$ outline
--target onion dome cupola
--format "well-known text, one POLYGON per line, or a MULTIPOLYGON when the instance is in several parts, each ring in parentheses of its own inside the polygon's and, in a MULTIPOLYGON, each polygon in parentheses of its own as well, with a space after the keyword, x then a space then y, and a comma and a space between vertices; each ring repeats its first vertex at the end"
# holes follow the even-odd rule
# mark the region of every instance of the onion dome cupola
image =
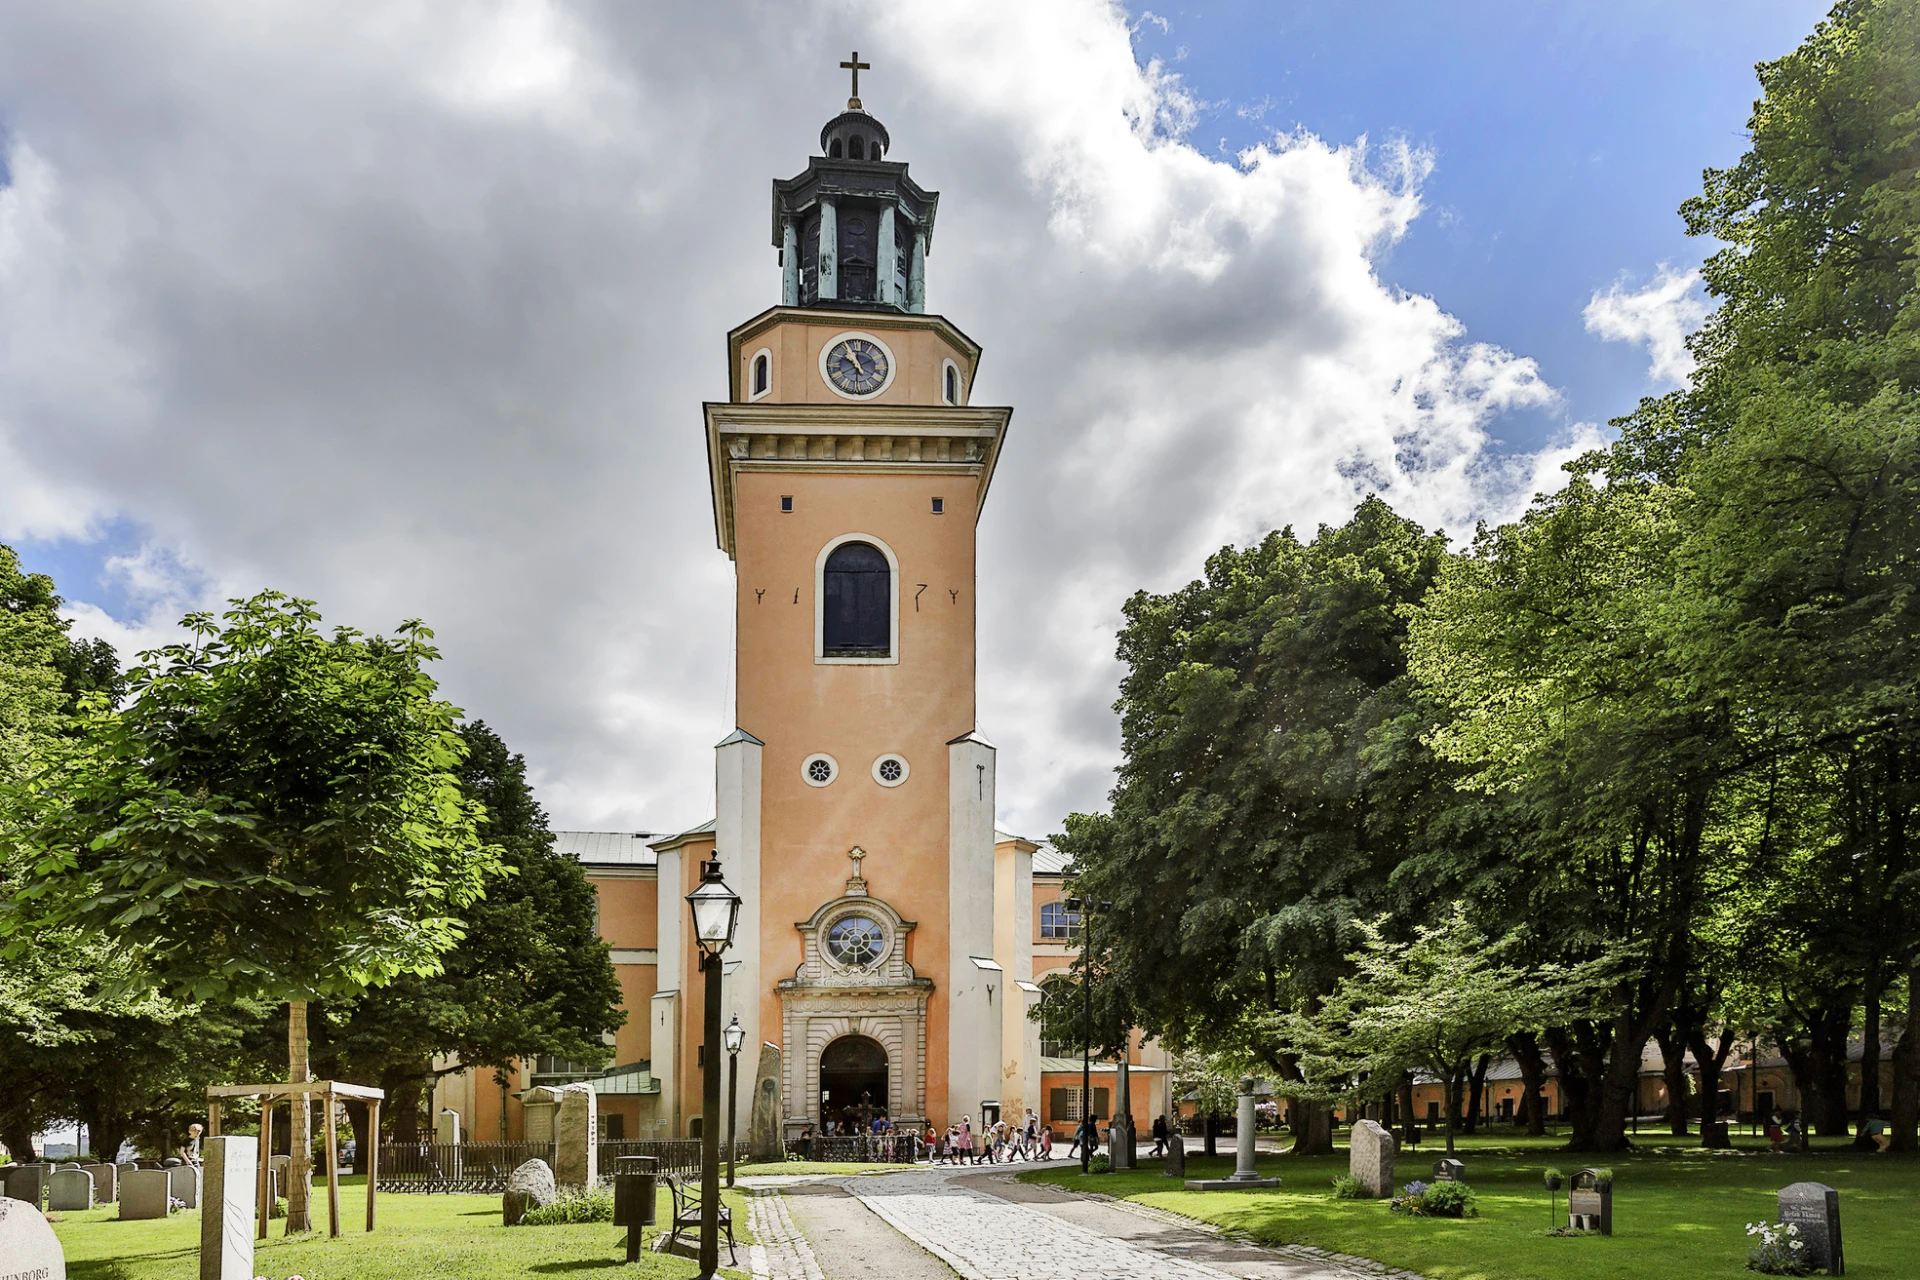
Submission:
POLYGON ((884 159, 892 144, 886 128, 865 110, 858 95, 858 73, 871 67, 856 54, 840 66, 852 73, 852 91, 846 110, 827 123, 820 133, 821 155, 811 158, 804 174, 773 184, 773 244, 780 252, 784 306, 923 313, 924 309, 924 265, 930 246, 939 193, 922 190, 909 176, 907 165, 884 159))

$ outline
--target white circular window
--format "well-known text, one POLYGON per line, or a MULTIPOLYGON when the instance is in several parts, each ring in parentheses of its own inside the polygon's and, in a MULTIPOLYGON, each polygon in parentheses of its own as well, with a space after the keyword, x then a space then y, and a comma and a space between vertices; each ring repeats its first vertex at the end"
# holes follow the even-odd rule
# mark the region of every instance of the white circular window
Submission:
POLYGON ((896 754, 889 753, 879 757, 873 762, 872 773, 875 780, 883 786, 890 787, 898 786, 906 780, 910 772, 907 760, 896 754))
POLYGON ((828 785, 837 777, 838 771, 837 763, 831 756, 821 753, 808 756, 802 763, 802 777, 810 786, 823 787, 828 785))

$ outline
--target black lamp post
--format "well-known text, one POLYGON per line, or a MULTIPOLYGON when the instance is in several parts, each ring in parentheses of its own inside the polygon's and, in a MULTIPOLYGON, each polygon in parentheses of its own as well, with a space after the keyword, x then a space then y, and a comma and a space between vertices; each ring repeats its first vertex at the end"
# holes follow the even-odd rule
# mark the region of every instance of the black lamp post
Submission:
POLYGON ((729 1058, 727 1114, 727 1167, 726 1184, 730 1189, 735 1183, 735 1154, 737 1150, 735 1132, 737 1104, 737 1076, 738 1056, 743 1046, 746 1031, 739 1023, 736 1015, 724 1030, 723 1038, 729 1058))
MULTIPOLYGON (((1093 1098, 1090 1083, 1091 1010, 1092 967, 1091 942, 1092 901, 1070 896, 1066 901, 1067 911, 1080 916, 1083 975, 1083 1076, 1080 1157, 1083 1176, 1089 1172, 1091 1157, 1091 1135, 1097 1134, 1097 1118, 1091 1128, 1088 1123, 1092 1110, 1093 1098)), ((1101 910, 1111 909, 1111 901, 1102 901, 1097 904, 1101 910)))
POLYGON ((722 990, 724 971, 721 956, 734 939, 741 899, 724 881, 717 857, 703 862, 701 882, 687 897, 693 920, 694 936, 701 953, 700 967, 705 977, 705 1017, 704 1021, 701 1226, 699 1264, 699 1280, 714 1280, 718 1269, 718 1237, 720 1198, 718 1159, 719 1070, 714 1051, 721 1041, 722 990))

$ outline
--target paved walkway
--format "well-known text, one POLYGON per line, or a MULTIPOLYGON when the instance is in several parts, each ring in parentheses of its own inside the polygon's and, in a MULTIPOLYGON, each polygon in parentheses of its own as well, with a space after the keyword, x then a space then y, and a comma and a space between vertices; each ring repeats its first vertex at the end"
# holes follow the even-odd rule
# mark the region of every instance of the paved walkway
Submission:
POLYGON ((753 1248, 753 1272, 761 1280, 845 1280, 878 1274, 899 1280, 1081 1280, 1353 1280, 1359 1276, 1419 1280, 1410 1274, 1361 1259, 1298 1247, 1267 1250, 1190 1220, 1101 1196, 1084 1196, 1050 1185, 1021 1185, 1011 1173, 965 1169, 923 1169, 859 1178, 809 1180, 799 1185, 757 1187, 752 1222, 760 1243, 753 1248))

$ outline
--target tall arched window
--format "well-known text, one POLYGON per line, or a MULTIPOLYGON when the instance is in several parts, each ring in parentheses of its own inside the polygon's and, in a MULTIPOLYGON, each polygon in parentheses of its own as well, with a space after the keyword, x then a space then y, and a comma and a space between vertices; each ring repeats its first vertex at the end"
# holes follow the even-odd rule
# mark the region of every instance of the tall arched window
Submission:
POLYGON ((769 388, 770 372, 770 361, 768 356, 764 353, 757 356, 754 361, 752 382, 754 395, 765 394, 769 388))
POLYGON ((849 157, 858 160, 863 160, 867 157, 864 140, 861 135, 856 134, 851 136, 849 144, 849 157))
POLYGON ((882 148, 879 141, 876 139, 869 143, 868 156, 869 160, 874 161, 880 161, 883 157, 882 148))
POLYGON ((957 405, 959 401, 959 376, 956 367, 949 362, 944 369, 944 385, 945 401, 950 405, 957 405))
POLYGON ((842 155, 842 142, 838 139, 833 139, 830 144, 828 153, 830 158, 840 158, 842 155))
POLYGON ((890 657, 893 577, 888 559, 879 549, 865 542, 848 542, 834 549, 827 558, 823 574, 822 651, 829 656, 890 657))

